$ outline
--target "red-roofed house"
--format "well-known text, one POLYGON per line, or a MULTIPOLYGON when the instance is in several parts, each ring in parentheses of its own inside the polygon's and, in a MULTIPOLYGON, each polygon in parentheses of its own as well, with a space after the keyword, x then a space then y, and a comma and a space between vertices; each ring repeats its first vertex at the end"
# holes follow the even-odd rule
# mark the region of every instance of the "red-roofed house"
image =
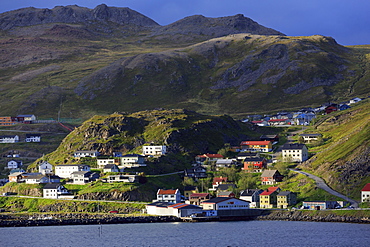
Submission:
POLYGON ((201 155, 197 155, 195 158, 196 162, 199 163, 204 163, 205 161, 210 162, 215 162, 219 159, 225 158, 224 157, 224 156, 220 154, 205 154, 201 155))
POLYGON ((218 186, 221 184, 229 182, 227 178, 228 177, 224 177, 220 176, 221 177, 214 177, 213 179, 212 188, 208 189, 211 191, 216 191, 218 186))
POLYGON ((282 125, 286 125, 290 124, 290 120, 288 119, 270 119, 269 121, 268 119, 268 124, 271 126, 282 125))
POLYGON ((268 152, 272 151, 272 145, 271 141, 244 141, 240 144, 242 152, 249 152, 247 151, 254 152, 268 152))
POLYGON ((263 208, 272 208, 277 206, 277 196, 281 190, 279 187, 269 187, 267 190, 263 191, 260 195, 260 207, 263 208))
POLYGON ((163 189, 159 189, 157 193, 157 201, 160 202, 164 202, 177 203, 181 202, 181 194, 179 190, 177 189, 167 189, 169 190, 163 189))
POLYGON ((370 183, 369 183, 365 185, 361 191, 361 202, 370 202, 370 183))

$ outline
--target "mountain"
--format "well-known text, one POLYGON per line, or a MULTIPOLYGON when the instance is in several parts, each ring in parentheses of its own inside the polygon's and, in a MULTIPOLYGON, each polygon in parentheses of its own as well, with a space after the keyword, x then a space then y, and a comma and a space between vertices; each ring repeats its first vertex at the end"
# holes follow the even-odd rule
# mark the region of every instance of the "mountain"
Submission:
POLYGON ((200 16, 190 16, 166 26, 161 26, 149 18, 128 8, 109 7, 103 4, 93 9, 76 6, 58 6, 52 9, 25 8, 0 14, 0 90, 0 111, 2 115, 12 115, 32 113, 41 118, 77 118, 85 120, 96 114, 109 114, 116 111, 134 112, 153 108, 184 108, 208 114, 230 114, 237 116, 253 112, 263 113, 283 109, 322 104, 329 101, 342 101, 354 97, 366 97, 370 94, 369 79, 369 46, 344 47, 336 43, 334 39, 325 36, 289 37, 277 31, 262 26, 243 15, 215 18, 200 16))
POLYGON ((126 8, 109 7, 104 4, 102 4, 93 9, 84 8, 76 5, 62 6, 57 6, 52 9, 39 9, 31 7, 7 12, 0 14, 0 29, 5 30, 11 30, 17 27, 23 27, 30 26, 53 23, 65 23, 74 24, 79 23, 90 24, 94 22, 103 22, 107 23, 109 22, 121 25, 132 25, 144 27, 152 27, 159 26, 159 24, 147 17, 133 10, 126 8))

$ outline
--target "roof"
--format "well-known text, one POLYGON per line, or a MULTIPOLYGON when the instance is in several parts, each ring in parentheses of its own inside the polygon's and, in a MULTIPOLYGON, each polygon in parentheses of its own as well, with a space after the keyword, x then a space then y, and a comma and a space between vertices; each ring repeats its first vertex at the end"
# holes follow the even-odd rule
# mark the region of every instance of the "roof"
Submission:
POLYGON ((218 159, 216 162, 216 164, 231 164, 235 161, 232 159, 218 159))
POLYGON ((74 153, 82 152, 87 153, 96 153, 99 151, 95 150, 78 150, 74 153))
POLYGON ((197 190, 197 187, 195 186, 184 186, 184 191, 188 191, 197 190))
POLYGON ((146 157, 144 156, 137 154, 127 154, 120 157, 146 157))
POLYGON ((75 171, 70 174, 72 175, 88 175, 93 172, 87 171, 75 171))
POLYGON ((277 171, 279 170, 264 170, 261 176, 262 177, 272 177, 277 173, 281 174, 277 171))
POLYGON ((201 204, 216 204, 224 201, 231 200, 237 200, 243 202, 247 202, 247 201, 240 199, 232 197, 216 197, 211 199, 201 202, 203 203, 201 204))
POLYGON ((223 182, 227 182, 227 177, 214 177, 213 180, 213 184, 217 183, 218 181, 218 183, 223 182))
POLYGON ((369 183, 365 185, 361 191, 370 191, 370 183, 369 183))
POLYGON ((229 187, 236 188, 236 185, 234 184, 220 184, 219 186, 218 184, 217 190, 228 190, 229 187))
POLYGON ((265 160, 267 159, 264 157, 253 157, 251 158, 246 158, 245 157, 244 162, 263 162, 261 161, 265 160))
POLYGON ((282 191, 277 195, 280 196, 286 196, 294 192, 288 191, 282 191))
POLYGON ((263 191, 259 189, 247 189, 245 190, 244 190, 240 192, 240 196, 251 196, 257 192, 259 191, 263 191))
POLYGON ((202 209, 202 207, 194 205, 182 203, 178 203, 176 204, 170 205, 167 207, 171 207, 179 209, 181 208, 182 209, 202 209))
POLYGON ((202 204, 206 203, 207 205, 207 203, 212 204, 216 204, 221 202, 224 201, 231 199, 232 198, 226 197, 217 197, 207 200, 203 201, 202 204))
POLYGON ((303 144, 295 143, 291 144, 287 143, 281 148, 284 150, 298 150, 296 149, 302 150, 305 145, 303 144))
POLYGON ((109 169, 117 167, 115 164, 106 164, 104 167, 104 169, 109 169))
POLYGON ((223 158, 224 156, 220 154, 210 154, 206 153, 208 154, 198 155, 197 156, 197 157, 212 158, 223 158))
POLYGON ((63 164, 59 165, 56 165, 56 167, 65 166, 80 166, 78 167, 82 166, 86 166, 88 165, 78 164, 63 164))
POLYGON ((279 187, 270 187, 266 190, 264 191, 259 195, 271 195, 271 194, 279 189, 279 187))
POLYGON ((228 196, 232 194, 235 194, 231 191, 222 191, 218 193, 218 196, 228 196))
POLYGON ((154 202, 146 205, 147 206, 151 206, 162 207, 167 208, 168 206, 174 204, 170 202, 154 202))
POLYGON ((190 198, 192 198, 205 197, 211 195, 208 193, 194 193, 190 195, 190 198))
POLYGON ((178 190, 179 189, 173 190, 175 189, 167 189, 169 190, 163 189, 159 189, 157 193, 157 195, 163 195, 172 194, 176 194, 178 190))
POLYGON ((15 177, 23 174, 25 172, 16 172, 9 174, 8 177, 15 177))
POLYGON ((56 189, 61 185, 58 183, 50 183, 46 184, 43 188, 44 189, 56 189))
POLYGON ((243 141, 239 144, 242 145, 268 145, 272 142, 268 141, 243 141))
POLYGON ((304 136, 317 137, 322 135, 320 134, 310 134, 306 133, 308 134, 300 134, 300 136, 304 136))

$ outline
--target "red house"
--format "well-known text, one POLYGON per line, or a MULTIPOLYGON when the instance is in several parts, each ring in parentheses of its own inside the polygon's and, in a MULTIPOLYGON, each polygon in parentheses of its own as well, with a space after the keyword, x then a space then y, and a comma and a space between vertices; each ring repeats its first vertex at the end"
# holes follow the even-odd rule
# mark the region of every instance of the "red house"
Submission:
POLYGON ((243 163, 244 165, 243 170, 248 171, 246 172, 256 173, 261 172, 265 169, 267 168, 267 162, 266 158, 262 157, 255 157, 251 158, 246 158, 243 163))
POLYGON ((261 179, 262 185, 270 185, 278 183, 276 182, 281 182, 283 180, 284 176, 280 174, 278 170, 264 170, 261 176, 261 179))
POLYGON ((338 110, 337 106, 333 105, 331 105, 325 108, 325 113, 328 114, 330 113, 338 110))

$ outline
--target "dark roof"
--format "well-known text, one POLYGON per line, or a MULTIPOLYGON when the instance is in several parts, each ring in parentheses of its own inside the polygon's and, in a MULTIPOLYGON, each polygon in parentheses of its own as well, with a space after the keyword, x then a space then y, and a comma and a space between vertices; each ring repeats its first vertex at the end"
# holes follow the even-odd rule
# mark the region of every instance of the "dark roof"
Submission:
POLYGON ((184 186, 184 191, 190 191, 195 190, 198 188, 195 186, 184 186))
POLYGON ((229 187, 236 188, 236 185, 234 184, 220 184, 219 186, 218 184, 217 190, 228 190, 229 187))
POLYGON ((89 171, 75 171, 70 174, 75 175, 77 174, 78 175, 87 175, 88 176, 93 172, 89 171))
POLYGON ((138 154, 127 154, 122 156, 123 157, 146 157, 138 154))
POLYGON ((117 167, 115 164, 106 164, 104 167, 104 169, 109 169, 117 167))
POLYGON ((44 189, 57 189, 60 185, 60 183, 50 183, 46 184, 43 188, 44 189))
POLYGON ((217 203, 227 200, 231 199, 227 197, 216 197, 211 199, 203 201, 202 203, 217 203))
POLYGON ((162 207, 166 207, 172 205, 173 205, 173 203, 167 202, 152 202, 154 203, 147 204, 147 206, 151 206, 162 207))
POLYGON ((262 191, 261 192, 263 191, 259 189, 248 189, 244 190, 240 192, 240 196, 251 196, 258 191, 262 191))
POLYGON ((300 134, 300 136, 306 136, 317 137, 322 135, 320 134, 300 134))
POLYGON ((281 148, 284 150, 293 150, 302 149, 304 149, 302 148, 306 146, 304 144, 294 143, 292 144, 283 144, 285 145, 281 148))
POLYGON ((277 195, 280 196, 286 196, 294 192, 288 191, 282 191, 277 195))
POLYGON ((266 160, 266 158, 264 157, 255 157, 251 158, 245 158, 244 161, 246 162, 251 161, 252 162, 256 162, 266 160))

